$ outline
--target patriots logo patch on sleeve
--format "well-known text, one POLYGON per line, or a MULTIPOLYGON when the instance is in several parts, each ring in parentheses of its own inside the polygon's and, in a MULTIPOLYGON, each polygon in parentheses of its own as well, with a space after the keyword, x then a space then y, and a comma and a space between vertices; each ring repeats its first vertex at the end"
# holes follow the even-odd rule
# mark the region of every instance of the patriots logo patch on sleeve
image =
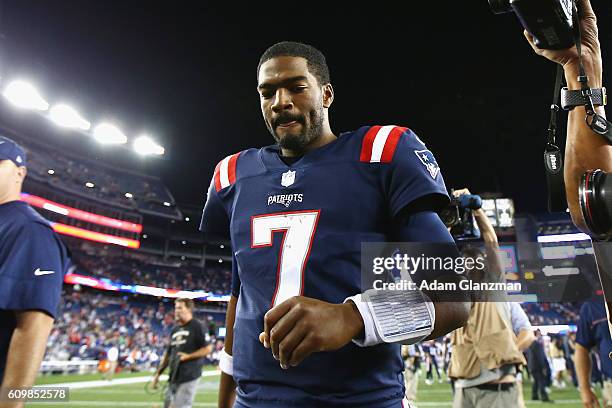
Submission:
POLYGON ((425 167, 429 173, 431 177, 435 180, 440 171, 440 168, 435 159, 432 153, 428 150, 415 150, 414 152, 421 162, 425 167))

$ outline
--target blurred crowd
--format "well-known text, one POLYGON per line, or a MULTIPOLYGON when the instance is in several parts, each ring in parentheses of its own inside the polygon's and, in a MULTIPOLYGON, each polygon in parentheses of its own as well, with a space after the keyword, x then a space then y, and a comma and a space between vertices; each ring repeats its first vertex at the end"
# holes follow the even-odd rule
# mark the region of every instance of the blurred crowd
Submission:
MULTIPOLYGON (((175 324, 173 311, 175 306, 171 300, 159 300, 147 297, 148 299, 114 295, 96 291, 81 291, 66 287, 62 295, 62 305, 48 342, 45 361, 107 360, 111 354, 116 354, 119 370, 140 371, 149 370, 157 366, 168 344, 170 332, 175 324)), ((205 359, 205 363, 215 365, 218 361, 218 354, 223 345, 222 340, 218 338, 219 319, 224 318, 222 313, 208 313, 197 311, 195 315, 208 329, 208 339, 214 345, 213 350, 205 359)))
POLYGON ((208 263, 204 269, 200 263, 187 260, 181 261, 168 261, 159 256, 108 245, 92 244, 85 241, 75 241, 75 245, 70 245, 73 263, 77 266, 75 272, 100 278, 107 278, 115 282, 151 286, 168 289, 195 290, 202 290, 220 295, 224 295, 230 293, 231 277, 231 272, 229 264, 208 263))

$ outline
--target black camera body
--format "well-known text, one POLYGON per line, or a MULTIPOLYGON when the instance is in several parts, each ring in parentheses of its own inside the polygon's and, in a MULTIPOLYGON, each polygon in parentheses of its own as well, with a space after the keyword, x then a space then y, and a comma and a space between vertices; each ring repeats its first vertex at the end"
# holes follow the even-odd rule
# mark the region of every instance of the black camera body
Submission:
POLYGON ((448 206, 440 212, 440 216, 447 228, 450 228, 451 235, 457 240, 463 240, 476 239, 480 238, 480 232, 475 224, 472 211, 481 208, 482 204, 481 196, 475 195, 466 195, 458 197, 453 197, 448 206))
POLYGON ((536 46, 542 49, 567 49, 574 45, 574 32, 573 17, 576 10, 573 0, 488 0, 490 7, 495 14, 501 14, 511 12, 515 13, 523 26, 534 38, 534 42, 536 46))

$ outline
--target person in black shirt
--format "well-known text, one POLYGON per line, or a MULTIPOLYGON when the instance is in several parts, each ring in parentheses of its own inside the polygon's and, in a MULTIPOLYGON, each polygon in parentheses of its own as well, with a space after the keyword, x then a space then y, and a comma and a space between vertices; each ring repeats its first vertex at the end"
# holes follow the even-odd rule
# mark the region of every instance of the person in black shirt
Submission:
POLYGON ((207 336, 201 323, 193 317, 194 302, 190 299, 180 298, 175 301, 175 318, 178 324, 172 331, 169 344, 153 381, 153 387, 156 389, 161 373, 170 365, 169 385, 165 398, 164 408, 191 408, 200 377, 203 363, 203 358, 211 352, 212 347, 207 340, 207 336))

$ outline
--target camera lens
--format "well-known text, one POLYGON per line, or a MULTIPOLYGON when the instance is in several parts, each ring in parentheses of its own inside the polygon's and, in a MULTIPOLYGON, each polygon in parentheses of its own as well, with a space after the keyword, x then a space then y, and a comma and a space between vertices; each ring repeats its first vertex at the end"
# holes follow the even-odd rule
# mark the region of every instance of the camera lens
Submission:
POLYGON ((591 170, 583 175, 579 188, 579 195, 581 208, 583 216, 587 225, 591 231, 602 239, 612 236, 612 176, 600 170, 591 170))
POLYGON ((441 219, 444 223, 446 227, 451 228, 458 224, 460 218, 457 206, 452 204, 447 207, 441 211, 440 216, 441 219))
POLYGON ((500 14, 507 13, 512 11, 512 8, 510 4, 510 0, 488 0, 490 8, 494 14, 500 14))

